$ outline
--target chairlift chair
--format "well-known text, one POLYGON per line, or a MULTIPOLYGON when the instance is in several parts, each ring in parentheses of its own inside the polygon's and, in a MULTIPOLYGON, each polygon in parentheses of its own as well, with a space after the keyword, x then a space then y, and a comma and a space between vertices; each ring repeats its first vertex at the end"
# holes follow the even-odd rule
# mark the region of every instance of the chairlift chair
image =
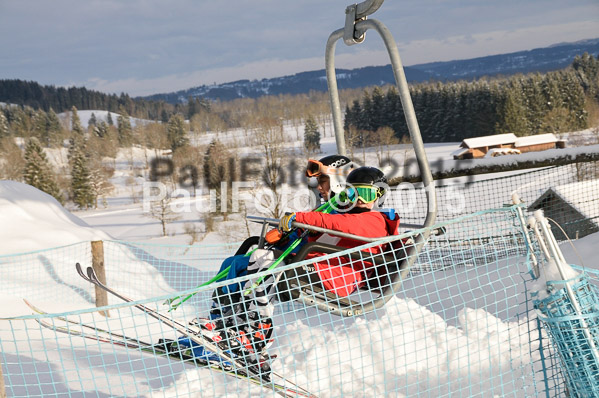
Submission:
MULTIPOLYGON (((416 235, 412 244, 402 248, 393 248, 397 250, 405 250, 405 255, 397 256, 399 261, 395 262, 395 269, 389 269, 387 275, 388 281, 381 287, 380 296, 376 299, 365 302, 348 299, 348 301, 322 299, 316 296, 306 296, 298 299, 308 304, 313 298, 318 308, 343 316, 351 316, 372 311, 383 306, 398 290, 401 284, 401 280, 405 277, 431 233, 430 227, 434 224, 437 213, 437 204, 434 183, 430 169, 409 91, 407 82, 397 47, 392 35, 384 24, 377 20, 367 18, 382 6, 384 0, 368 0, 361 3, 348 6, 346 10, 345 27, 332 32, 327 42, 325 57, 327 78, 338 153, 344 155, 346 151, 344 134, 335 68, 334 57, 336 43, 341 37, 346 45, 360 44, 364 41, 366 31, 370 29, 377 31, 383 40, 390 58, 393 71, 420 173, 426 194, 428 211, 423 225, 424 231, 416 235)), ((305 285, 300 289, 308 289, 305 285)))
MULTIPOLYGON (((333 32, 327 41, 325 57, 327 79, 337 147, 337 152, 342 155, 346 155, 346 149, 334 60, 335 43, 342 38, 346 45, 354 45, 364 42, 366 31, 370 29, 377 31, 383 40, 390 58, 394 75, 423 184, 426 194, 428 209, 421 233, 415 235, 410 243, 399 240, 392 243, 393 247, 385 253, 367 258, 374 264, 374 274, 366 288, 373 294, 366 301, 352 296, 342 298, 298 278, 294 289, 290 289, 291 298, 305 304, 336 315, 349 317, 367 313, 384 306, 395 294, 431 233, 430 227, 434 224, 437 213, 437 204, 434 183, 411 99, 405 75, 395 41, 386 26, 377 20, 366 18, 382 6, 384 0, 368 0, 361 3, 347 6, 345 26, 333 32)), ((303 246, 293 258, 293 262, 302 261, 311 252, 331 254, 347 250, 346 248, 317 242, 312 242, 303 246)), ((264 242, 264 234, 267 225, 278 225, 278 220, 255 217, 247 217, 255 221, 263 222, 261 237, 252 237, 245 241, 238 253, 253 246, 262 247, 264 242)), ((380 240, 351 235, 298 223, 294 223, 295 227, 304 228, 335 235, 345 236, 365 243, 380 240)), ((341 256, 349 257, 348 261, 364 259, 360 251, 341 256)))
MULTIPOLYGON (((413 244, 412 240, 404 239, 388 242, 389 238, 369 238, 300 223, 294 222, 294 227, 352 239, 366 244, 379 242, 388 248, 381 253, 377 254, 366 253, 359 251, 347 253, 339 257, 350 263, 356 261, 367 261, 373 265, 369 270, 369 274, 365 281, 365 285, 359 290, 369 290, 371 294, 381 297, 387 294, 393 282, 399 275, 400 270, 398 266, 404 258, 408 256, 408 250, 413 244)), ((285 301, 289 299, 301 302, 310 306, 315 306, 321 310, 343 316, 353 316, 368 312, 380 307, 387 301, 375 300, 370 303, 364 303, 349 297, 340 297, 333 293, 325 291, 320 284, 312 284, 307 279, 288 277, 286 283, 289 285, 279 292, 279 296, 288 296, 285 301)), ((297 263, 304 260, 311 253, 335 254, 347 250, 347 248, 315 241, 307 243, 293 256, 289 258, 287 263, 297 263)), ((245 250, 264 246, 259 244, 261 237, 252 236, 243 243, 236 254, 243 254, 245 250)), ((264 225, 278 226, 279 220, 275 219, 252 216, 248 216, 249 221, 260 222, 264 225)))

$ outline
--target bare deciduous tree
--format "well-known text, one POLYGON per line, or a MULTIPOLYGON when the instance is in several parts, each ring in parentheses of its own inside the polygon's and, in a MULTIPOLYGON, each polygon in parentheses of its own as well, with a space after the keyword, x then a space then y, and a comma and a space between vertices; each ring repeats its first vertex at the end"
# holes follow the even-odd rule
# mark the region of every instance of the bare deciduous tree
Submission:
POLYGON ((272 216, 278 218, 282 215, 283 207, 282 201, 283 199, 280 192, 280 185, 283 175, 282 159, 284 155, 283 144, 284 139, 283 134, 283 128, 281 120, 270 118, 263 118, 259 120, 259 125, 254 136, 254 141, 255 145, 259 146, 262 154, 265 160, 264 171, 265 181, 272 194, 270 199, 266 200, 273 203, 265 203, 264 206, 269 209, 272 216))
POLYGON ((160 157, 158 150, 165 149, 169 148, 169 143, 167 137, 165 124, 152 123, 145 126, 144 131, 144 141, 146 146, 151 149, 154 149, 155 157, 160 157))
POLYGON ((199 185, 201 176, 198 171, 203 169, 204 155, 203 156, 204 149, 192 146, 186 146, 178 149, 173 155, 174 171, 176 175, 176 178, 180 185, 184 187, 191 187, 194 198, 195 198, 197 186, 199 185))
POLYGON ((25 161, 19 148, 15 143, 13 137, 7 137, 0 140, 0 179, 6 179, 18 181, 22 180, 22 173, 25 166, 25 161))
POLYGON ((150 212, 151 217, 160 221, 162 229, 163 236, 167 236, 166 229, 166 225, 169 223, 180 219, 180 215, 178 215, 172 210, 171 205, 172 200, 170 196, 166 195, 165 197, 160 200, 152 202, 150 212))
POLYGON ((377 149, 376 154, 379 167, 383 165, 384 161, 390 159, 390 146, 399 144, 399 140, 397 139, 393 130, 389 127, 380 127, 374 134, 370 135, 371 142, 377 149))

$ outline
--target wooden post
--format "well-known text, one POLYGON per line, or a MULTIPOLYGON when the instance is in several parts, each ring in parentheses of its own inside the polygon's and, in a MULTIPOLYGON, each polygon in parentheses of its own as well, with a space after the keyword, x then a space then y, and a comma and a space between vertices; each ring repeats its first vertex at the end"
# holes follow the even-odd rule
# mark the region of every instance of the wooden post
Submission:
MULTIPOLYGON (((101 283, 106 284, 106 274, 104 264, 104 260, 103 241, 91 241, 92 255, 92 267, 101 283)), ((107 292, 96 285, 95 290, 96 306, 100 307, 108 305, 108 299, 107 292)), ((107 317, 109 317, 108 311, 99 311, 99 313, 107 317)))
POLYGON ((5 389, 4 379, 3 377, 2 366, 0 362, 0 398, 5 398, 7 397, 5 389))

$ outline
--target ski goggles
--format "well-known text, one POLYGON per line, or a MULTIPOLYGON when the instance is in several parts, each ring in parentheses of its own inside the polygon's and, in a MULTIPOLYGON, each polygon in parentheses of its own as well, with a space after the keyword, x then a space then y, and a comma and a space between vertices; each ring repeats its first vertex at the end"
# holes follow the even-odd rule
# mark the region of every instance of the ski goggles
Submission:
POLYGON ((330 167, 323 164, 317 160, 309 159, 305 174, 308 177, 317 177, 321 175, 342 175, 345 173, 343 169, 339 168, 330 167))
POLYGON ((376 186, 364 185, 357 185, 346 188, 347 197, 351 202, 355 202, 359 199, 364 203, 370 203, 376 200, 382 196, 381 188, 376 186))

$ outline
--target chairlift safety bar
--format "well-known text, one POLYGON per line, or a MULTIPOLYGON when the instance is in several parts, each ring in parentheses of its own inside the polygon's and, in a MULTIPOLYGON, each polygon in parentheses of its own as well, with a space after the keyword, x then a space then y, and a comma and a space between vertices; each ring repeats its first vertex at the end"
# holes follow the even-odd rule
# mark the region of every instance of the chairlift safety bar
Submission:
MULTIPOLYGON (((328 229, 297 222, 293 222, 291 226, 298 228, 306 229, 314 231, 342 237, 366 242, 369 243, 375 242, 381 239, 387 237, 375 238, 370 238, 328 229)), ((267 218, 255 216, 247 216, 247 219, 251 221, 268 224, 275 226, 279 226, 279 220, 272 218, 267 218)))

